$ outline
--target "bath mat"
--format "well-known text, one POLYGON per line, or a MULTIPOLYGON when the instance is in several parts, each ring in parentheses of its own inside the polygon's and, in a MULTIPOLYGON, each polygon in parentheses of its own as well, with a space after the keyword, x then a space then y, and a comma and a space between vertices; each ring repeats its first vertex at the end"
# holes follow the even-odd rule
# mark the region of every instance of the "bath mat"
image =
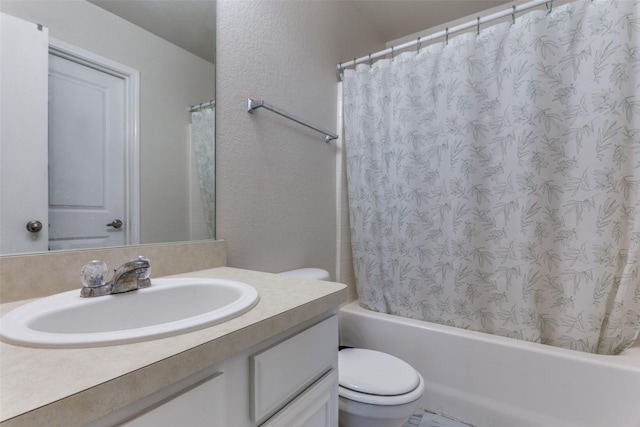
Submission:
POLYGON ((443 416, 422 410, 420 411, 416 411, 404 425, 403 427, 473 427, 473 426, 443 416))

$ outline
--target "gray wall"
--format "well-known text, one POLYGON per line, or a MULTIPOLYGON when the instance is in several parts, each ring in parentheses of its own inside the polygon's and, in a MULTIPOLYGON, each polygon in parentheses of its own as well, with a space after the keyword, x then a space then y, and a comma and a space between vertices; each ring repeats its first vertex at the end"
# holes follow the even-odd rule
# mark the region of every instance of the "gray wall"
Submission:
POLYGON ((335 129, 337 112, 337 62, 384 48, 384 40, 361 15, 350 1, 300 1, 218 0, 217 29, 217 237, 227 240, 229 266, 272 272, 308 266, 321 267, 333 272, 336 266, 336 143, 324 144, 324 136, 262 109, 248 115, 246 109, 246 97, 262 99, 330 130, 335 129))

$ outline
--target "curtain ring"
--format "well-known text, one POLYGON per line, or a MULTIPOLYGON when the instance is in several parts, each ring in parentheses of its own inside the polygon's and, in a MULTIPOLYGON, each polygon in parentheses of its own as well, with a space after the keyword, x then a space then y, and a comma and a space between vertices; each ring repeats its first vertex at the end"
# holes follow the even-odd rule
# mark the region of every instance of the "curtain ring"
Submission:
POLYGON ((448 45, 449 37, 449 29, 450 28, 446 27, 445 34, 445 45, 448 45))
POLYGON ((516 7, 515 5, 512 5, 512 25, 515 25, 515 21, 516 7))
POLYGON ((371 67, 372 63, 371 52, 369 55, 369 67, 371 67))
POLYGON ((353 60, 353 66, 356 67, 357 62, 355 57, 353 60))
POLYGON ((395 47, 391 46, 391 59, 393 62, 394 58, 394 48, 395 47))
POLYGON ((480 34, 480 18, 478 15, 477 20, 477 36, 481 35, 480 34))
POLYGON ((417 42, 417 53, 421 52, 420 51, 421 45, 421 37, 418 37, 417 42))
POLYGON ((545 3, 546 6, 548 10, 548 13, 551 13, 553 8, 553 0, 549 0, 551 1, 545 3))

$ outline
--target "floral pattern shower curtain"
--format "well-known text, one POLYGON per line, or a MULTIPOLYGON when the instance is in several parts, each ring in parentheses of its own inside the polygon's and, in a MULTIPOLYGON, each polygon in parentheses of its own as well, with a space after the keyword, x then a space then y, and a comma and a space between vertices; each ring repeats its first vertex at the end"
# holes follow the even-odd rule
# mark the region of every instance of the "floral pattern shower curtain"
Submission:
POLYGON ((192 126, 191 131, 192 143, 199 182, 205 217, 208 233, 210 238, 215 238, 215 110, 212 108, 206 108, 201 110, 192 112, 192 126))
POLYGON ((640 281, 638 263, 640 235, 640 1, 585 1, 516 16, 515 24, 504 23, 437 44, 344 72, 344 118, 352 246, 360 304, 372 310, 589 352, 616 354, 633 344, 640 329, 640 281))

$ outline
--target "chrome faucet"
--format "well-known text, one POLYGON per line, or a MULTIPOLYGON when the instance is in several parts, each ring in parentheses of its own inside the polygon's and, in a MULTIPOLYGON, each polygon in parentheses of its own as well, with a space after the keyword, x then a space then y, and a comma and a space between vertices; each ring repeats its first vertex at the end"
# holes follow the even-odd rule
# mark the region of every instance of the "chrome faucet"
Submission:
POLYGON ((81 271, 81 276, 83 284, 81 291, 81 297, 92 297, 127 292, 151 286, 151 282, 149 278, 150 274, 150 263, 148 258, 142 256, 138 256, 125 263, 115 270, 111 280, 107 282, 105 276, 107 271, 107 267, 105 263, 101 261, 92 261, 84 266, 81 271))

